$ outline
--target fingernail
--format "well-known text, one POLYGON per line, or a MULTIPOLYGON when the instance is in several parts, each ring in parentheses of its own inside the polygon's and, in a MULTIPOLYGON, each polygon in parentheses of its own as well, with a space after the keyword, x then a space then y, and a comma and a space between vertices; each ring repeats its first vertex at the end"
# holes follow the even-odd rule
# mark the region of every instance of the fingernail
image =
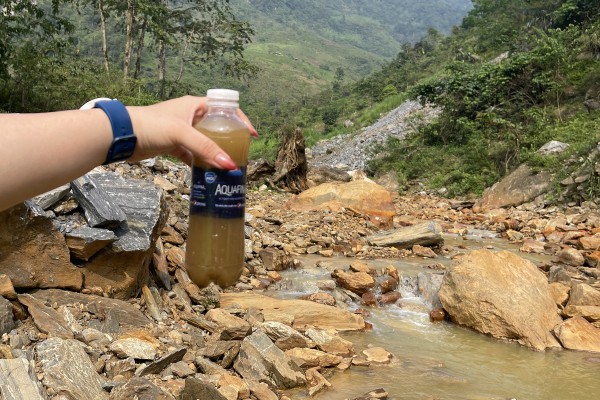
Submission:
POLYGON ((227 154, 223 153, 218 153, 215 157, 215 161, 218 166, 223 169, 232 170, 233 170, 237 169, 237 165, 235 163, 227 154))

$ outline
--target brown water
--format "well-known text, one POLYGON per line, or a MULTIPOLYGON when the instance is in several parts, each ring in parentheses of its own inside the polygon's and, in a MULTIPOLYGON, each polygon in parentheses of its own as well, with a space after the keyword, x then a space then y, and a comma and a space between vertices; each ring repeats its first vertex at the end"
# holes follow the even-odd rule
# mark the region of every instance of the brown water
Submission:
POLYGON ((235 113, 235 107, 210 107, 208 115, 195 127, 213 140, 226 152, 241 169, 237 171, 227 171, 209 168, 199 163, 193 169, 193 184, 186 253, 186 265, 190 278, 200 287, 205 287, 213 281, 223 288, 233 285, 238 279, 243 269, 244 248, 245 170, 247 163, 250 135, 247 127, 235 113))
MULTIPOLYGON (((345 371, 326 376, 334 388, 316 395, 316 400, 340 400, 356 397, 376 388, 384 388, 390 395, 390 399, 417 400, 495 400, 506 399, 529 400, 600 400, 600 354, 562 350, 536 352, 517 344, 500 341, 449 323, 430 323, 426 308, 418 298, 409 299, 415 306, 404 309, 395 305, 373 310, 367 320, 374 325, 373 331, 352 333, 343 335, 355 344, 355 350, 357 354, 369 346, 381 346, 395 355, 396 361, 390 365, 366 368, 354 366, 345 371)), ((480 247, 489 247, 517 251, 516 246, 501 240, 473 236, 465 240, 455 237, 446 237, 446 243, 462 243, 468 245, 468 251, 480 247)), ((410 275, 423 271, 422 266, 432 262, 414 258, 400 261, 380 260, 374 262, 377 266, 394 264, 401 273, 410 275)), ((289 278, 301 280, 306 287, 310 287, 310 280, 327 278, 327 272, 312 268, 302 271, 291 272, 289 278)), ((304 388, 288 394, 293 400, 309 398, 304 388)), ((519 254, 536 262, 547 262, 547 256, 519 254)), ((347 265, 350 260, 345 258, 327 259, 338 265, 347 265)), ((448 263, 449 259, 439 259, 435 262, 448 263)), ((314 259, 306 258, 306 262, 309 266, 314 259)))

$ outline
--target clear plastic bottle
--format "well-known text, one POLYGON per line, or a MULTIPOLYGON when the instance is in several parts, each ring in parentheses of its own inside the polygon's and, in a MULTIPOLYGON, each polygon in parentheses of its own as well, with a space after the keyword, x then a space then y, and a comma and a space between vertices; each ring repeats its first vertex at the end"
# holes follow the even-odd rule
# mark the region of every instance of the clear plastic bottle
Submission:
POLYGON ((207 92, 208 112, 195 128, 216 142, 233 160, 238 166, 238 170, 230 171, 213 168, 195 161, 193 166, 189 224, 186 251, 186 268, 191 279, 200 287, 204 287, 214 282, 223 288, 233 285, 238 279, 242 271, 244 263, 244 227, 247 160, 250 140, 249 129, 237 114, 239 95, 237 91, 222 89, 212 89, 207 92))

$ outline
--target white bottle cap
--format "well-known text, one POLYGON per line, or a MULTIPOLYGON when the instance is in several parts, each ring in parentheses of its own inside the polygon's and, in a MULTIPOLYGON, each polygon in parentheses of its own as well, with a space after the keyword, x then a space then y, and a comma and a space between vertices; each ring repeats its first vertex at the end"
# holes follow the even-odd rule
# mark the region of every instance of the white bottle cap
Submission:
POLYGON ((239 102, 239 92, 234 90, 226 89, 209 89, 207 92, 207 96, 209 100, 219 100, 233 102, 239 102))

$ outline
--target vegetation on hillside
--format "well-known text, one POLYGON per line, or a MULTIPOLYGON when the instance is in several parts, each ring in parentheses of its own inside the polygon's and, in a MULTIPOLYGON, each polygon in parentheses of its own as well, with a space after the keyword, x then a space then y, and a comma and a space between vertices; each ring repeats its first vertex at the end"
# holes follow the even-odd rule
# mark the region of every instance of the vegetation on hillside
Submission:
MULTIPOLYGON (((585 107, 597 101, 600 89, 600 3, 581 0, 475 0, 473 8, 460 26, 455 28, 450 36, 444 36, 433 30, 414 45, 405 45, 396 58, 377 72, 353 84, 333 87, 311 101, 311 107, 298 109, 296 123, 305 128, 310 140, 328 134, 351 133, 409 97, 441 107, 443 113, 431 124, 427 124, 405 141, 392 141, 385 146, 387 155, 370 164, 370 173, 377 174, 393 169, 405 185, 418 180, 434 188, 447 188, 449 196, 478 194, 524 161, 538 168, 554 168, 558 179, 577 164, 567 162, 588 156, 600 139, 600 112, 585 107), (565 141, 571 145, 568 151, 557 158, 540 156, 536 151, 549 140, 565 141), (359 124, 350 130, 344 127, 345 120, 352 120, 359 124)), ((590 183, 584 198, 598 196, 600 188, 590 183)))

